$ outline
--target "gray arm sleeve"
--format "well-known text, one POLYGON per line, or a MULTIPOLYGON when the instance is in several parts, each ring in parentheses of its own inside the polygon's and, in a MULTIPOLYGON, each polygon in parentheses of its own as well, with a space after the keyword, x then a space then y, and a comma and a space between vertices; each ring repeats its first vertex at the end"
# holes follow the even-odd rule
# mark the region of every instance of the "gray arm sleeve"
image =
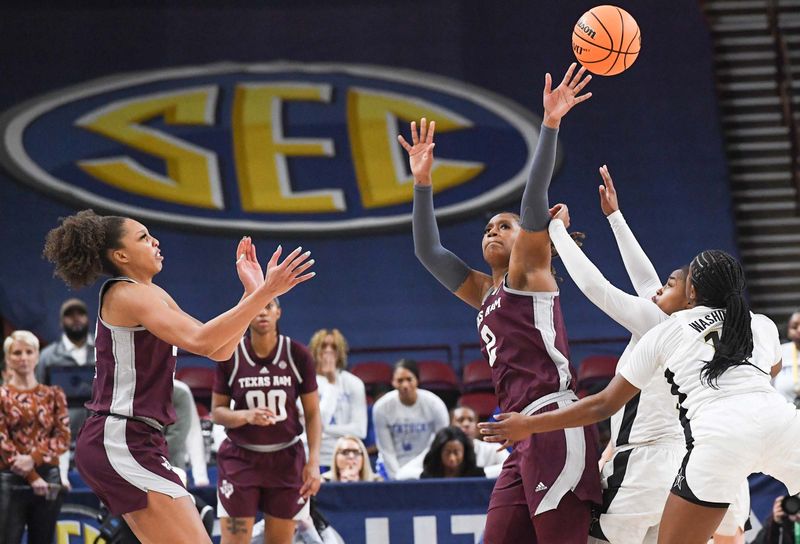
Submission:
POLYGON ((415 186, 412 219, 412 223, 415 254, 419 260, 436 279, 452 292, 457 291, 467 278, 470 272, 470 268, 454 254, 442 246, 433 210, 432 186, 415 186))
POLYGON ((530 173, 522 198, 520 215, 522 228, 528 231, 541 231, 546 229, 550 220, 549 212, 548 191, 555 163, 558 130, 542 125, 537 146, 535 151, 530 173))

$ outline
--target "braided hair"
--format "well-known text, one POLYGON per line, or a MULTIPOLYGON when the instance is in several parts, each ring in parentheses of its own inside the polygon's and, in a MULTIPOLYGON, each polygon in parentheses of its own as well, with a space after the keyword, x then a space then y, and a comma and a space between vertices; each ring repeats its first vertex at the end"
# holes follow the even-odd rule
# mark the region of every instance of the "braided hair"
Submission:
POLYGON ((696 292, 698 305, 725 309, 725 317, 720 338, 716 345, 713 358, 705 363, 701 373, 701 379, 711 387, 717 388, 716 381, 728 369, 736 366, 749 365, 753 350, 753 338, 751 324, 750 308, 744 297, 746 285, 743 269, 738 261, 726 252, 719 250, 708 250, 702 252, 693 259, 690 266, 692 283, 696 292))

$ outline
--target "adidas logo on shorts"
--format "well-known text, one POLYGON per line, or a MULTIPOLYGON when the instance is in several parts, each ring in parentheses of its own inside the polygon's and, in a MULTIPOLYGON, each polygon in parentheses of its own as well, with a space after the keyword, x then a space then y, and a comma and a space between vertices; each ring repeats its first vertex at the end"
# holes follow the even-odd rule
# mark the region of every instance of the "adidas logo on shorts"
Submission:
POLYGON ((302 496, 298 498, 297 504, 302 505, 306 503, 306 501, 302 496))
POLYGON ((548 487, 541 482, 539 482, 535 489, 535 492, 539 492, 544 491, 548 489, 548 487))

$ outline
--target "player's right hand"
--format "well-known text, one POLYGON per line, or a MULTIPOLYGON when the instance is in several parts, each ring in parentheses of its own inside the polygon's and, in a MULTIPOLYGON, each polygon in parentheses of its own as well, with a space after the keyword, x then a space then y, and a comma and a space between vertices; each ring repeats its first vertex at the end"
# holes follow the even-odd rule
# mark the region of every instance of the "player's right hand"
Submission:
POLYGON ((253 408, 246 411, 245 418, 248 424, 260 426, 267 426, 275 424, 275 414, 271 411, 265 408, 253 408))

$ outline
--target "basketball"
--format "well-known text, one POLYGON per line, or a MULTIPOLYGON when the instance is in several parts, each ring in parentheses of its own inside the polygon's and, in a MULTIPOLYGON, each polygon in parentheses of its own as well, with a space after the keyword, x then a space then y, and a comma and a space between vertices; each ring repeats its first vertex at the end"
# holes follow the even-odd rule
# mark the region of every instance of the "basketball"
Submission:
POLYGON ((591 72, 598 75, 609 76, 616 75, 631 67, 637 58, 641 47, 641 33, 635 20, 626 10, 610 5, 601 5, 593 8, 582 15, 575 25, 572 37, 572 48, 579 62, 591 72))

